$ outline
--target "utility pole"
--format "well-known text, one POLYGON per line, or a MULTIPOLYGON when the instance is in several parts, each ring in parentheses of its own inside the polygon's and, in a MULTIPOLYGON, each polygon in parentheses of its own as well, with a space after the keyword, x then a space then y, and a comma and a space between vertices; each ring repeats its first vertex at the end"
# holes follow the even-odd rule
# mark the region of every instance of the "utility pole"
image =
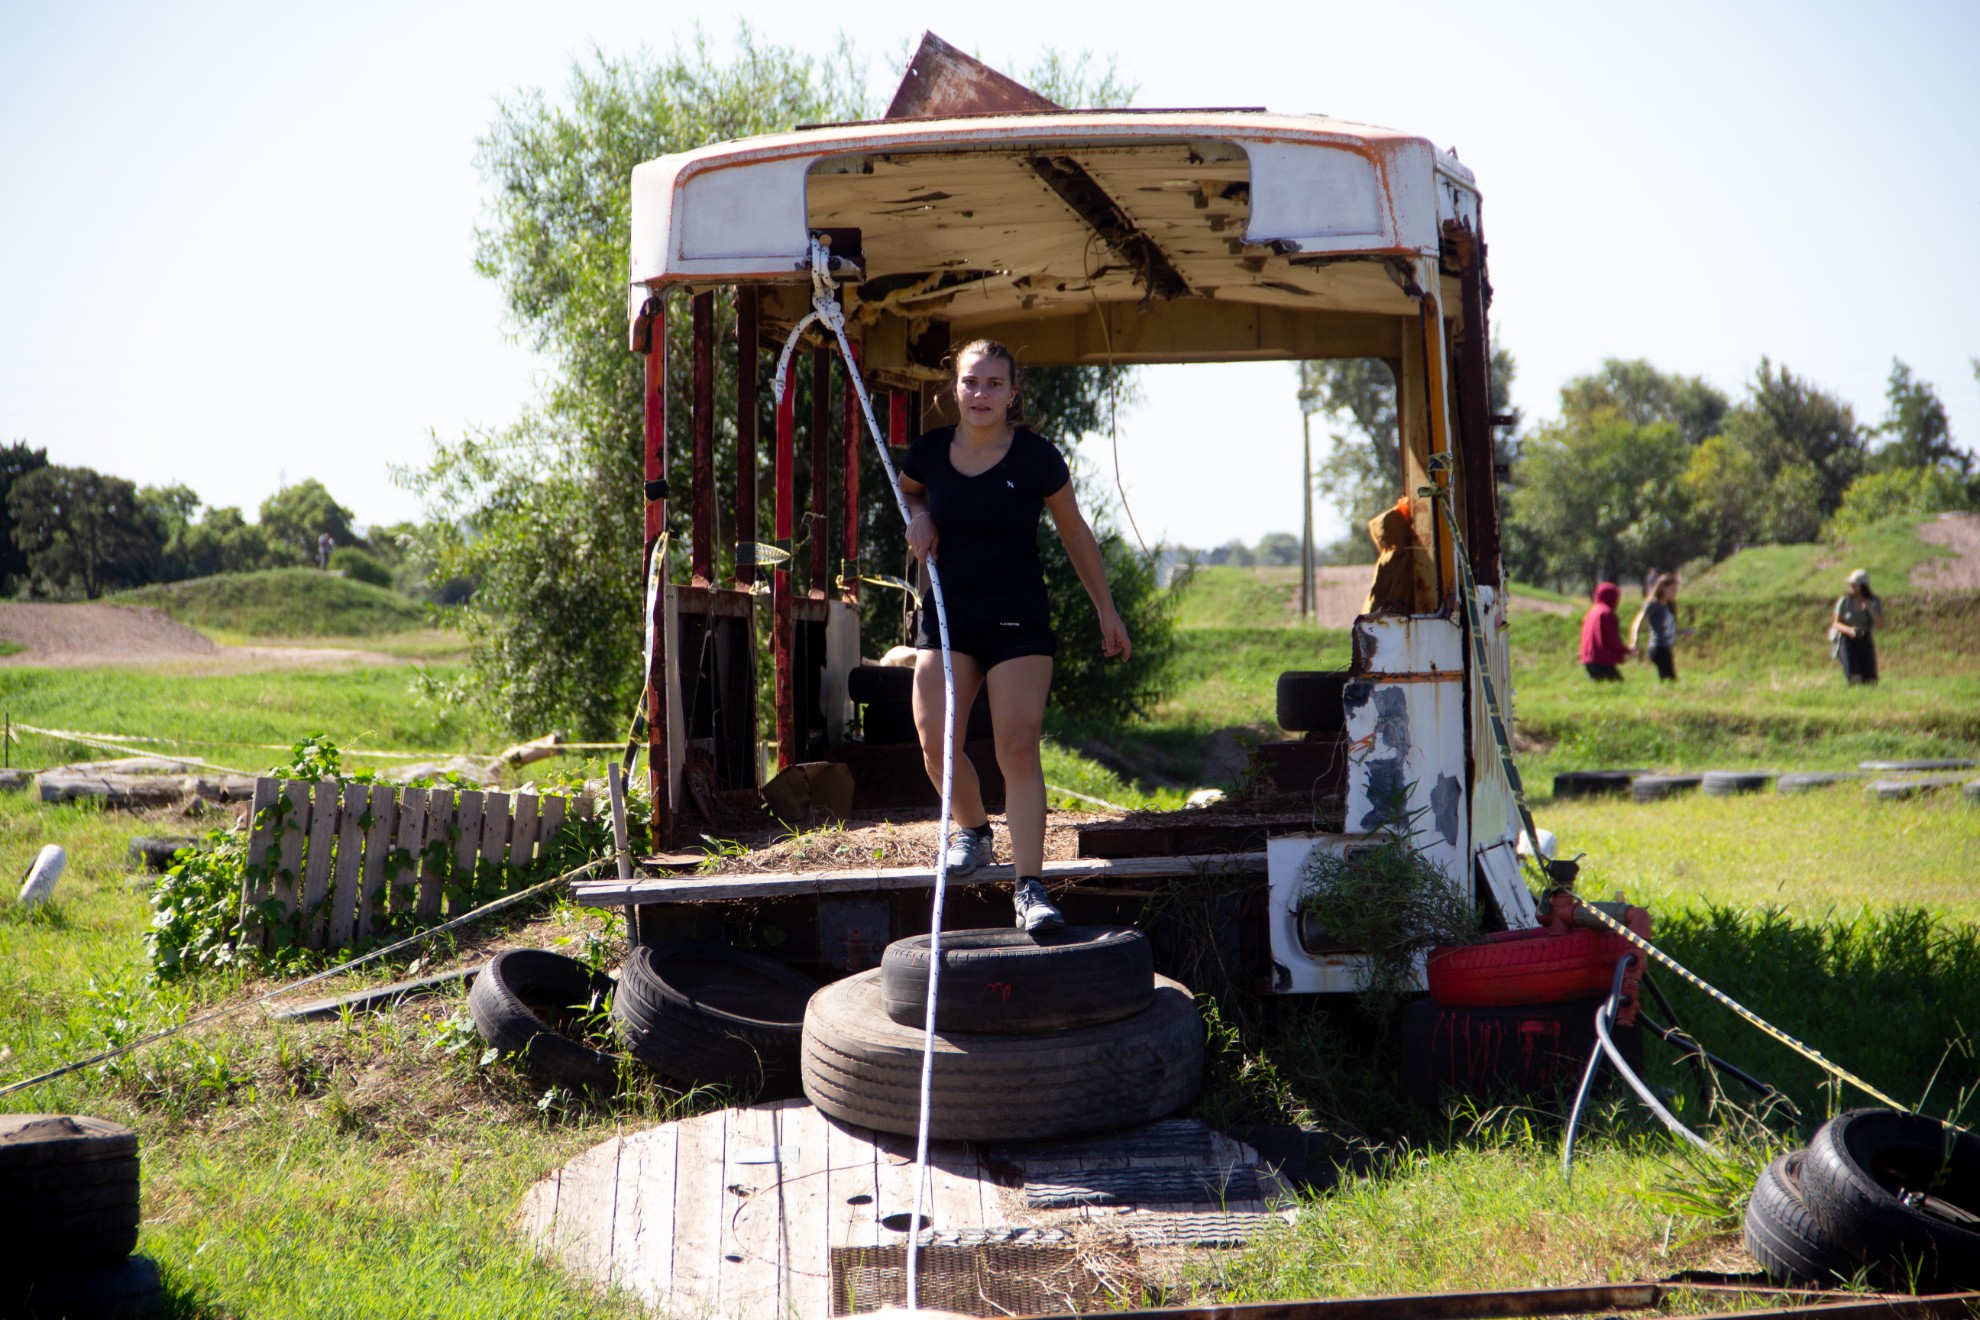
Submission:
POLYGON ((1309 611, 1317 617, 1317 588, 1314 559, 1310 419, 1320 405, 1317 363, 1301 362, 1299 366, 1299 384, 1298 399, 1302 414, 1303 434, 1302 495, 1302 529, 1300 604, 1302 623, 1309 617, 1309 611))

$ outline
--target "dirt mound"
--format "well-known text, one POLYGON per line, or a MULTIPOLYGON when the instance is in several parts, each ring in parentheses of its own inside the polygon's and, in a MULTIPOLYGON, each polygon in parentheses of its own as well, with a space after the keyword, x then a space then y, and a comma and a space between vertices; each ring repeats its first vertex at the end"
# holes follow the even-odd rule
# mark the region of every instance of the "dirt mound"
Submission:
POLYGON ((1936 559, 1914 571, 1913 582, 1918 587, 1942 590, 1980 590, 1980 514, 1948 512, 1918 529, 1918 538, 1929 543, 1948 547, 1955 551, 1954 555, 1936 559))
POLYGON ((156 609, 103 604, 0 603, 0 640, 23 645, 26 649, 7 658, 8 663, 38 665, 130 664, 161 660, 212 656, 219 648, 207 637, 156 609))

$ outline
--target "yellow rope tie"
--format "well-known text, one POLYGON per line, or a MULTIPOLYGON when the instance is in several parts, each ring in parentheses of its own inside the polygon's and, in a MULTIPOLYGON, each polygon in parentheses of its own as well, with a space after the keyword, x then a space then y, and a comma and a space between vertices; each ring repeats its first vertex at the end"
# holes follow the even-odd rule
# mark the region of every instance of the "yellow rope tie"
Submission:
POLYGON ((1910 1113, 1909 1107, 1885 1094, 1853 1074, 1828 1060, 1818 1051, 1804 1044, 1763 1019, 1677 962, 1667 954, 1599 908, 1577 899, 1577 909, 1592 915, 1608 928, 1668 967, 1678 975, 1773 1038, 1801 1055, 1841 1081, 1847 1082, 1888 1107, 1910 1113))

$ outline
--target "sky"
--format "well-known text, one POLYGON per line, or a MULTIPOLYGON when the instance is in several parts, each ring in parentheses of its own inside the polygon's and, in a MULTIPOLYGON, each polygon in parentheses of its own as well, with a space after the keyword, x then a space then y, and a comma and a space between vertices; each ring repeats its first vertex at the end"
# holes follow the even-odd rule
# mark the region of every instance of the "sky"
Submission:
MULTIPOLYGON (((846 11, 781 0, 695 7, 574 0, 564 3, 106 3, 88 0, 0 0, 0 439, 45 447, 51 461, 194 490, 210 506, 256 507, 284 484, 315 477, 365 525, 422 516, 390 472, 471 431, 512 421, 545 385, 546 364, 516 339, 496 286, 473 271, 474 232, 489 192, 472 159, 499 100, 533 88, 560 98, 574 61, 675 48, 701 29, 720 56, 746 20, 763 39, 827 55, 844 28, 882 105, 923 28, 1015 74, 1049 48, 1114 60, 1142 106, 1255 105, 1384 124, 1454 148, 1478 176, 1490 249, 1495 331, 1519 364, 1512 396, 1531 424, 1556 413, 1560 384, 1614 355, 1705 378, 1737 398, 1763 355, 1843 397, 1874 424, 1894 356, 1938 388, 1963 446, 1980 446, 1980 274, 1969 254, 1972 218, 1980 215, 1980 99, 1970 94, 1980 6, 1968 3, 1334 4, 1230 12, 1149 0, 1133 9, 1011 1, 941 7, 872 0, 846 11)), ((1205 547, 1298 526, 1299 416, 1289 364, 1147 369, 1141 405, 1120 421, 1118 476, 1142 536, 1205 547), (1244 465, 1218 459, 1232 433, 1255 439, 1244 465)), ((1112 485, 1112 453, 1098 448, 1091 463, 1112 485)))

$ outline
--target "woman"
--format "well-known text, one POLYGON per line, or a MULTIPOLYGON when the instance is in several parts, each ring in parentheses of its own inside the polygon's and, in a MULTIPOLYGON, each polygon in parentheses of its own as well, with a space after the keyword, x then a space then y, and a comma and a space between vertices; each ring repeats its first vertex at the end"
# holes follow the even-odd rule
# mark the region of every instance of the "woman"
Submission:
POLYGON ((1623 678, 1617 666, 1628 657, 1629 651, 1622 642, 1615 607, 1620 598, 1620 590, 1614 582, 1601 582, 1593 592, 1593 603, 1584 617, 1581 634, 1580 658, 1592 680, 1619 682, 1623 678))
MULTIPOLYGON (((1097 540, 1077 507, 1068 467, 1053 444, 1022 426, 1015 354, 994 340, 976 340, 962 347, 954 361, 959 424, 930 431, 913 442, 901 466, 901 485, 910 515, 906 540, 918 560, 933 560, 940 573, 949 622, 955 692, 954 835, 945 859, 950 875, 964 875, 994 859, 992 833, 975 768, 961 750, 969 711, 980 689, 987 684, 1015 876, 1016 924, 1032 932, 1064 925, 1042 884, 1046 797, 1040 755, 1043 716, 1057 648, 1036 540, 1040 508, 1050 512, 1065 549, 1098 614, 1103 654, 1127 660, 1132 645, 1114 605, 1097 540)), ((944 693, 941 642, 932 592, 923 591, 913 707, 927 773, 939 787, 942 769, 944 693)))
POLYGON ((1632 654, 1639 653, 1639 637, 1644 624, 1649 624, 1648 657, 1656 666, 1660 681, 1675 681, 1673 649, 1680 632, 1676 625, 1674 606, 1678 588, 1677 578, 1671 574, 1661 574, 1656 578, 1649 595, 1632 624, 1627 649, 1632 654))
POLYGON ((1835 644, 1835 653, 1849 684, 1876 684, 1879 679, 1873 633, 1883 617, 1881 601, 1871 589, 1867 572, 1860 568, 1851 572, 1846 579, 1846 591, 1834 607, 1830 634, 1835 644))

